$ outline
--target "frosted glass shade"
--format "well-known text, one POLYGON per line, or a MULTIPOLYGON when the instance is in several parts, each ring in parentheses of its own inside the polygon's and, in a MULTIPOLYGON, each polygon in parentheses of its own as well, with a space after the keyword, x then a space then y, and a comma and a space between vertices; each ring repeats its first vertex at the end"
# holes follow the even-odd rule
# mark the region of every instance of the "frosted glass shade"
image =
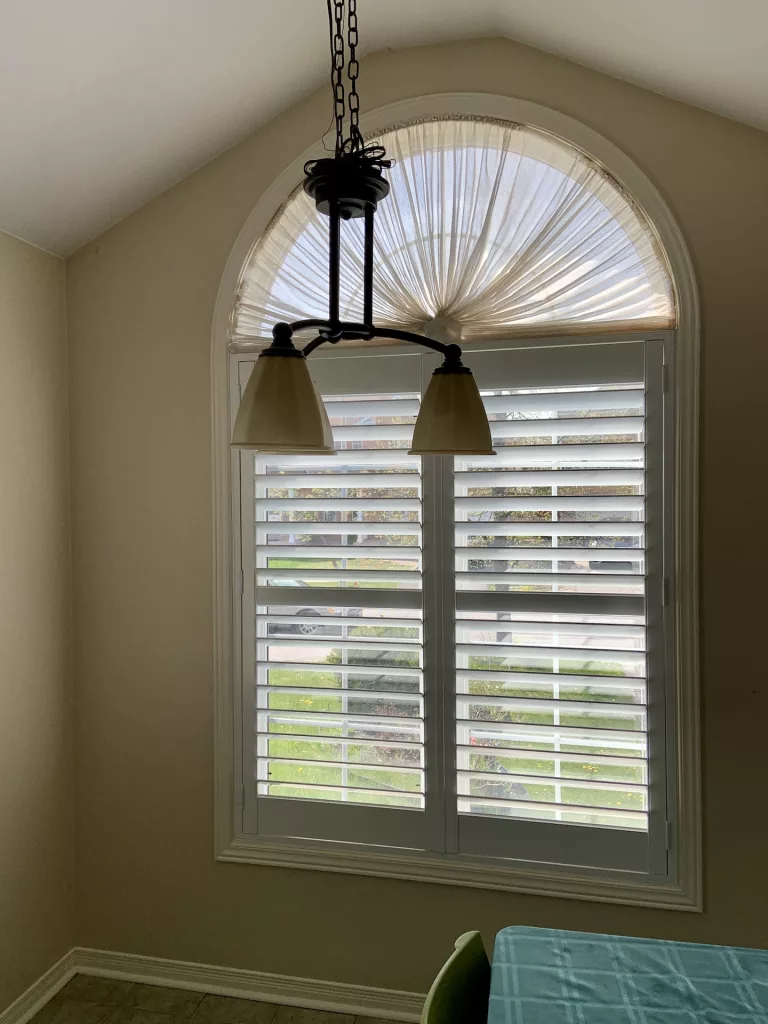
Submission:
POLYGON ((334 454, 332 433, 324 403, 314 387, 304 355, 295 350, 288 350, 288 354, 276 353, 273 349, 261 354, 257 360, 242 397, 233 431, 231 447, 278 453, 334 454))
POLYGON ((429 454, 452 455, 494 454, 489 423, 474 377, 465 367, 455 370, 440 367, 434 372, 427 388, 415 426, 410 454, 423 455, 429 454))

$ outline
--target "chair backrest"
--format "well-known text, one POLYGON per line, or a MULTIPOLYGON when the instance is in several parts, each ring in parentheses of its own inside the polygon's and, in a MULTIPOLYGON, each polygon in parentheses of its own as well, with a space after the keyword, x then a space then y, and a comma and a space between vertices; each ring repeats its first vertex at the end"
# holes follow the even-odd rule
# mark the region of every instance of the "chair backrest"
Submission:
POLYGON ((421 1016, 421 1024, 485 1024, 487 1019, 491 969, 479 931, 472 931, 462 935, 456 940, 454 952, 437 975, 427 996, 421 1016))

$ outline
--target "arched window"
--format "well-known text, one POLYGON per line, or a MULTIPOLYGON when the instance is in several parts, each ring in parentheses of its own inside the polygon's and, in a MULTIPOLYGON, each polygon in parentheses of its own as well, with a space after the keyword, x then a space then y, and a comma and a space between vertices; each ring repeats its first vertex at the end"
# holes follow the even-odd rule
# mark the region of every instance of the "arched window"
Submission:
MULTIPOLYGON (((596 161, 551 135, 526 126, 483 118, 430 118, 392 128, 377 137, 395 163, 388 174, 392 190, 377 214, 375 321, 383 325, 419 331, 433 318, 447 318, 461 325, 463 340, 501 339, 544 332, 555 334, 635 329, 665 329, 675 326, 675 307, 669 271, 651 224, 619 185, 596 161)), ((269 337, 273 323, 326 314, 327 221, 299 186, 284 205, 254 249, 244 271, 232 325, 234 341, 250 342, 269 337)), ((341 279, 342 319, 360 319, 363 248, 362 221, 346 224, 341 279)))
MULTIPOLYGON (((233 763, 237 794, 221 829, 235 819, 236 845, 222 844, 224 857, 273 862, 279 845, 281 863, 353 871, 690 906, 696 899, 694 812, 686 809, 681 765, 695 763, 695 723, 677 720, 683 698, 681 611, 681 509, 693 500, 679 485, 687 451, 680 444, 677 295, 663 246, 649 218, 607 169, 580 149, 541 129, 491 118, 441 115, 396 125, 376 134, 393 160, 390 195, 377 210, 373 320, 382 325, 423 332, 436 319, 460 334, 490 419, 496 456, 424 459, 407 454, 413 425, 436 356, 411 346, 341 343, 312 354, 309 366, 329 411, 337 456, 235 454, 232 485, 234 576, 235 741, 219 774, 228 787, 233 763)), ((232 408, 236 407, 258 350, 276 322, 324 316, 327 311, 327 223, 299 186, 284 201, 247 254, 228 316, 232 408)), ((357 321, 361 310, 362 224, 343 225, 341 317, 357 321)))

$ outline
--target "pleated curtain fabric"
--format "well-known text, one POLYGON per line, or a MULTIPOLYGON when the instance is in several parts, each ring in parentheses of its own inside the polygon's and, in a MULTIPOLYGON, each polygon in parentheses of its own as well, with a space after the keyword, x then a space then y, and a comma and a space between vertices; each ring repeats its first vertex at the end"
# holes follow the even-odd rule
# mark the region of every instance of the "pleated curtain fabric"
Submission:
MULTIPOLYGON (((387 173, 392 192, 379 206, 376 219, 374 317, 376 324, 421 332, 436 317, 459 323, 463 341, 530 336, 667 328, 677 325, 673 289, 663 251, 647 218, 616 181, 588 156, 556 137, 528 126, 479 118, 442 117, 398 125, 367 140, 382 143, 395 163, 387 173)), ((257 348, 270 338, 275 322, 327 316, 327 220, 298 186, 253 249, 244 269, 230 327, 234 349, 257 348)), ((341 310, 344 319, 361 320, 363 240, 361 220, 342 225, 341 310)))

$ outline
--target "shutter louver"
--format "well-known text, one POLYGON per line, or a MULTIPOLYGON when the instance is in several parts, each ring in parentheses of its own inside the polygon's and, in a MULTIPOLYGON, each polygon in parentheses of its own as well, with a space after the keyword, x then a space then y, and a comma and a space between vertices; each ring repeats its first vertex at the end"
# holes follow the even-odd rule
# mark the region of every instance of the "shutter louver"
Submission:
POLYGON ((326 402, 339 455, 326 457, 255 455, 256 690, 257 790, 258 796, 424 809, 424 723, 422 603, 422 492, 420 459, 407 454, 419 403, 418 394, 391 396, 337 396, 326 402))
POLYGON ((645 650, 644 389, 638 386, 488 392, 483 395, 498 456, 455 460, 457 797, 459 814, 511 817, 646 830, 648 809, 646 657, 645 650))

